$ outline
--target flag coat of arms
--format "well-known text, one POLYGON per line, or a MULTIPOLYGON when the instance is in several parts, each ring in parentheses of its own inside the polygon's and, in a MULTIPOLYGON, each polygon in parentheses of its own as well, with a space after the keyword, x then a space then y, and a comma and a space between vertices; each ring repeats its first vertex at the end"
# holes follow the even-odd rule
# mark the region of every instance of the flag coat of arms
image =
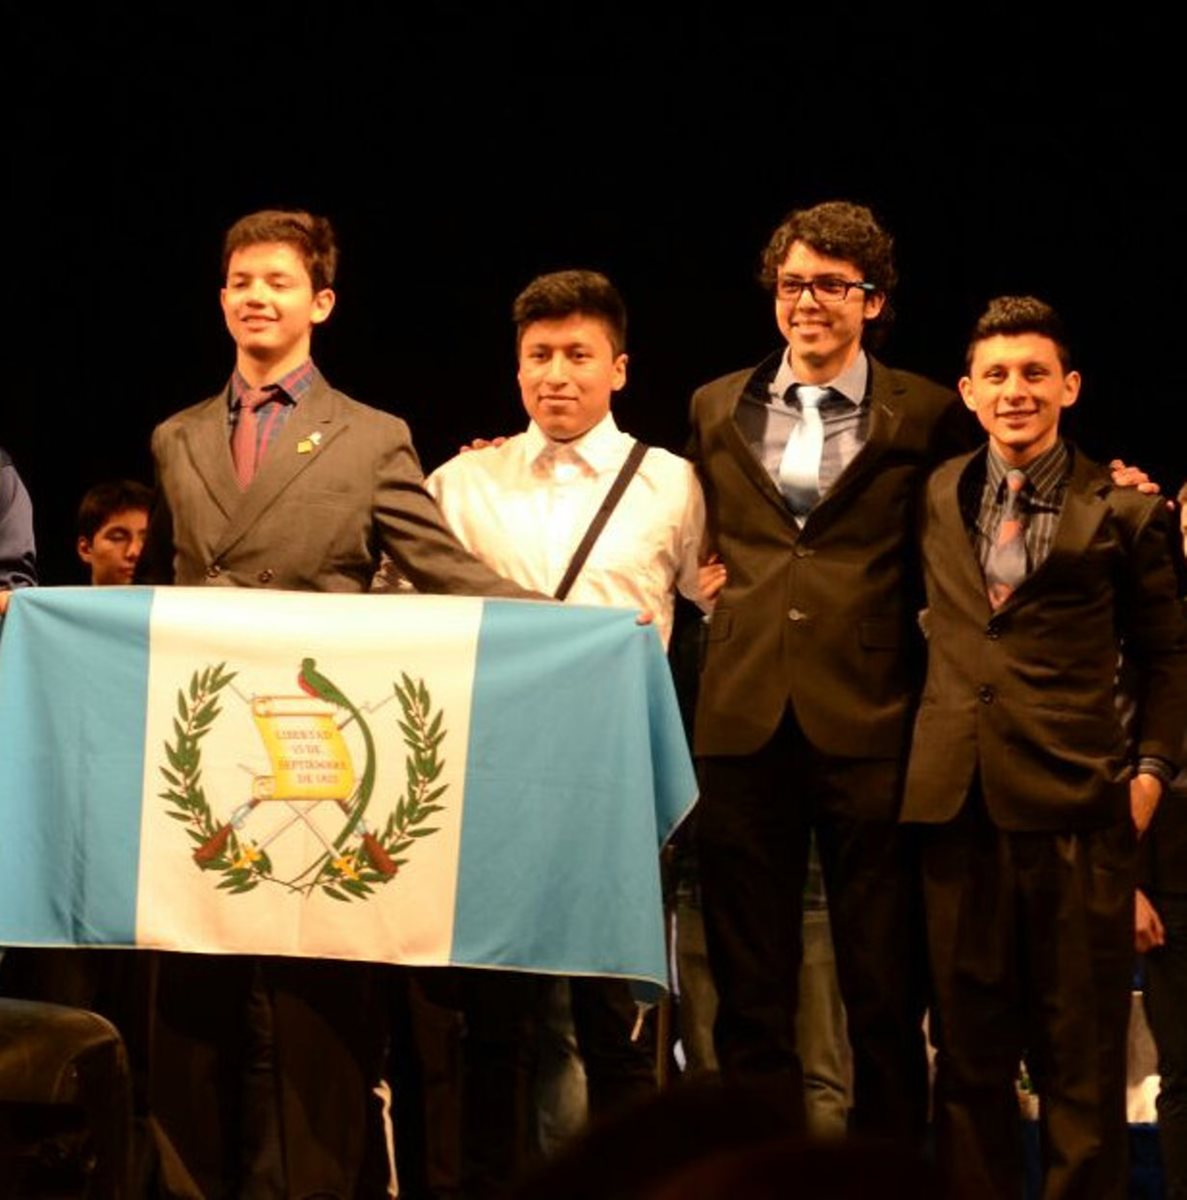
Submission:
POLYGON ((621 610, 451 597, 316 595, 225 589, 34 589, 15 595, 0 637, 0 945, 119 945, 217 953, 257 953, 610 975, 656 981, 666 978, 657 850, 695 799, 695 783, 666 662, 655 633, 621 610))

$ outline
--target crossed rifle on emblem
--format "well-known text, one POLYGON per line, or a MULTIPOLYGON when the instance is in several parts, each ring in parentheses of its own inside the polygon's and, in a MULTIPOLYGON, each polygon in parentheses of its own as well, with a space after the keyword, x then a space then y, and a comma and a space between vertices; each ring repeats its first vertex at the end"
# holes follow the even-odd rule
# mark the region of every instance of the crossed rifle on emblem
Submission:
POLYGON ((374 781, 374 743, 363 716, 336 688, 316 672, 312 660, 306 658, 298 681, 307 694, 299 696, 255 696, 251 701, 252 715, 270 760, 273 774, 254 776, 251 797, 235 809, 228 820, 192 853, 199 866, 207 866, 223 854, 230 836, 242 830, 251 814, 265 801, 278 801, 286 804, 293 814, 254 847, 262 852, 295 825, 304 824, 323 846, 332 861, 338 858, 349 835, 358 829, 365 854, 376 871, 390 878, 398 869, 363 815, 374 781), (332 844, 312 818, 313 809, 328 799, 346 814, 348 821, 332 844), (342 730, 352 722, 357 722, 366 746, 367 767, 357 784, 342 730), (340 725, 335 719, 338 708, 345 708, 349 715, 340 725), (294 740, 307 757, 292 757, 294 740))

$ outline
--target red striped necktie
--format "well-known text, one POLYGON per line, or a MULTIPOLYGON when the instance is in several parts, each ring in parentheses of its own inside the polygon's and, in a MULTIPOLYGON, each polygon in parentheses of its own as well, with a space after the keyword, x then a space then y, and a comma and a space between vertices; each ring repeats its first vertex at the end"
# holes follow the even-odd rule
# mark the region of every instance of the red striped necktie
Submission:
POLYGON ((246 389, 241 395, 238 415, 231 441, 231 450, 237 479, 241 488, 246 489, 251 482, 259 466, 258 427, 258 409, 278 394, 280 388, 274 384, 259 388, 246 389))

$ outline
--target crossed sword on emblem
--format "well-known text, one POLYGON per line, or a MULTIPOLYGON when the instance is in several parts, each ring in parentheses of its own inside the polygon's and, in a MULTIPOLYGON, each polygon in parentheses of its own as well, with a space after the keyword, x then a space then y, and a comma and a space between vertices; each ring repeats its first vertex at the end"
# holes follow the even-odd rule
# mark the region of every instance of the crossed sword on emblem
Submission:
MULTIPOLYGON (((208 865, 222 854, 232 833, 242 829, 250 815, 261 802, 274 798, 275 778, 270 775, 257 775, 253 772, 252 797, 237 807, 227 822, 193 852, 194 861, 202 866, 208 865)), ((356 813, 346 797, 335 797, 334 801, 361 832, 361 841, 372 866, 382 875, 389 877, 396 875, 397 868, 379 839, 365 821, 361 809, 356 813)), ((263 851, 298 822, 303 822, 323 846, 332 861, 339 856, 339 851, 316 824, 310 814, 322 801, 317 798, 303 807, 287 797, 282 799, 293 814, 256 846, 256 850, 263 851)), ((369 756, 373 753, 370 735, 358 709, 319 676, 317 680, 333 692, 325 697, 347 709, 349 716, 337 726, 340 731, 357 720, 367 742, 369 756)), ((307 683, 306 676, 313 674, 311 660, 306 660, 299 683, 307 692, 318 694, 307 683)), ((388 698, 368 711, 373 711, 387 703, 388 698)))

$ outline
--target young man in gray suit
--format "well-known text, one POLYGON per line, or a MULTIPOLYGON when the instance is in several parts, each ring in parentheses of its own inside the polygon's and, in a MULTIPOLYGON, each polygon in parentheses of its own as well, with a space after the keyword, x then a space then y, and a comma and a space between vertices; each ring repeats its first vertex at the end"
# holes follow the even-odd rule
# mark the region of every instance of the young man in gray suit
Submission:
MULTIPOLYGON (((312 333, 333 311, 337 247, 329 221, 305 212, 262 211, 236 221, 224 239, 221 305, 236 350, 235 371, 220 393, 167 419, 152 435, 159 492, 139 573, 148 582, 340 592, 367 592, 384 551, 421 591, 517 597, 532 595, 482 564, 459 545, 426 490, 406 423, 331 389, 310 358, 312 333)), ((162 959, 156 1073, 163 1086, 154 1097, 162 1122, 207 1191, 253 1196, 312 1194, 346 1197, 369 1188, 361 1181, 381 1034, 368 966, 280 959, 206 959, 169 956, 162 959)))
POLYGON ((160 498, 150 527, 143 574, 149 581, 339 592, 366 592, 384 550, 421 591, 513 596, 526 594, 461 549, 422 486, 422 472, 405 422, 357 402, 330 387, 310 358, 312 331, 333 312, 337 250, 329 221, 303 212, 264 211, 241 219, 226 233, 221 308, 237 352, 231 380, 218 394, 166 420, 152 435, 160 498))
POLYGON ((1135 848, 1173 774, 1187 720, 1187 630, 1180 607, 1166 508, 1158 498, 1115 487, 1107 473, 1058 436, 1061 411, 1077 400, 1080 384, 1059 319, 1051 308, 1029 296, 993 300, 974 329, 961 394, 988 434, 989 447, 944 464, 929 479, 922 522, 922 550, 927 592, 928 671, 915 728, 901 819, 924 824, 923 878, 938 1044, 935 1111, 938 1154, 952 1197, 991 1199, 1022 1190, 1022 1152, 1014 1079, 1024 1051, 1040 1097, 1047 1197, 1121 1200, 1126 1194, 1126 1036, 1133 963, 1135 848), (1135 674, 1137 707, 1131 752, 1114 697, 1120 649, 1135 674))

